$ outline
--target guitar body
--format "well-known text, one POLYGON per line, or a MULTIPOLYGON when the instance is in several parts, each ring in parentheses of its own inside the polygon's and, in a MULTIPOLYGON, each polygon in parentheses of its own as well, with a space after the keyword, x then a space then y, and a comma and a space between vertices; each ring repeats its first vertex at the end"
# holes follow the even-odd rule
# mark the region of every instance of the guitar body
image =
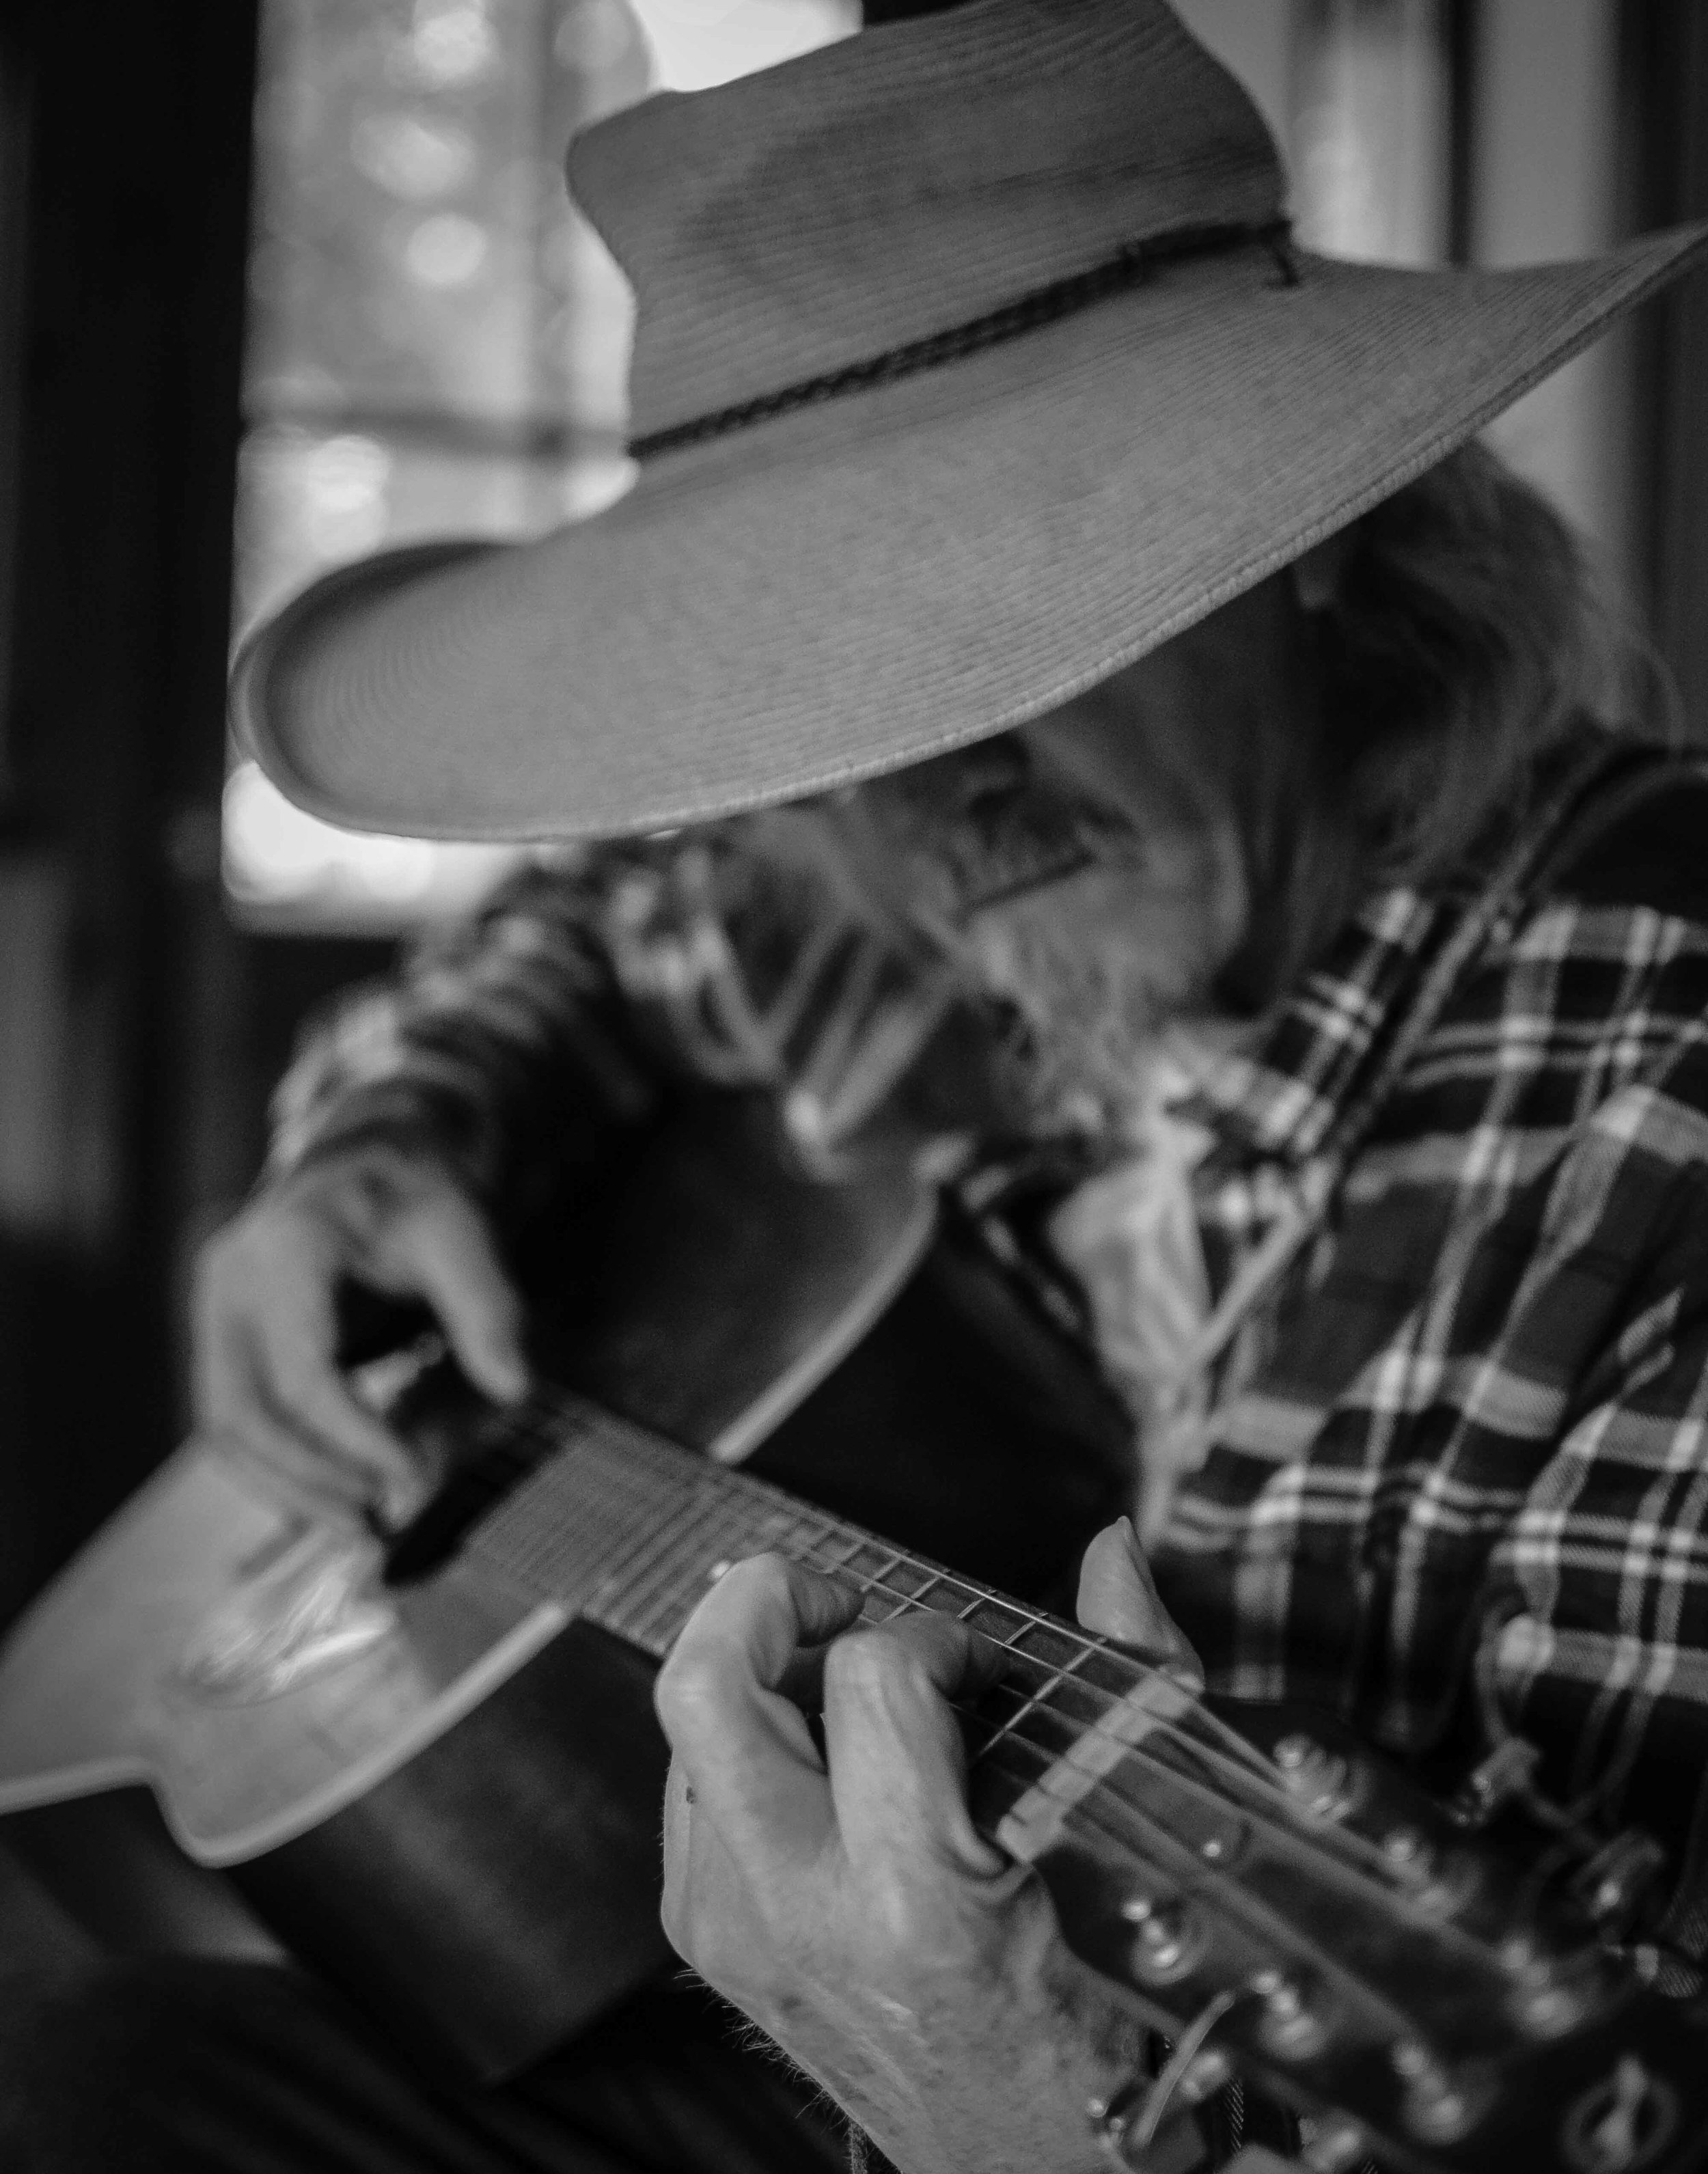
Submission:
POLYGON ((498 1415, 432 1366, 392 1406, 428 1448, 457 1448, 451 1479, 392 1548, 294 1522, 205 1445, 187 1448, 83 1553, 0 1651, 0 1814, 43 1823, 145 1787, 188 1858, 230 1879, 284 1942, 366 2004, 408 2048, 495 2079, 543 2054, 662 1966, 657 1834, 665 1750, 650 1709, 651 1675, 707 1585, 742 1555, 776 1548, 849 1584, 872 1623, 922 1610, 955 1617, 999 1649, 1000 1675, 963 1713, 974 1823, 1046 1884, 1067 1944, 1176 2050, 1141 2110, 1143 2140, 1237 2076, 1313 2120, 1311 2165, 1338 2174, 1365 2158, 1420 2174, 1690 2174, 1708 2144, 1708 2020, 1658 1992, 1602 1898, 1617 1864, 1555 1831, 1520 1851, 1476 1833, 1321 1717, 1198 1700, 1166 1673, 1064 1620, 1079 1552, 1130 1484, 1126 1420, 976 1237, 944 1220, 900 1166, 843 1187, 805 1185, 778 1165, 762 1113, 732 1100, 675 1122, 613 1187, 615 1213, 590 1236, 539 1357, 554 1388, 498 1415))
MULTIPOLYGON (((266 1924, 421 2047, 489 2077, 511 2072, 564 2039, 667 1961, 657 1921, 657 1812, 666 1755, 651 1708, 651 1658, 565 1609, 521 1591, 457 1541, 505 1475, 504 1451, 482 1452, 483 1414, 439 1371, 404 1401, 417 1430, 462 1444, 461 1475, 392 1554, 300 1528, 214 1449, 193 1442, 165 1466, 37 1602, 0 1654, 0 1810, 40 1831, 48 1806, 145 1784, 186 1854, 227 1874, 266 1924)), ((737 1101, 703 1106, 665 1133, 630 1179, 598 1247, 597 1276, 570 1278, 576 1301, 543 1341, 550 1372, 612 1409, 1013 1593, 1060 1602, 1089 1533, 1122 1507, 1127 1443, 1119 1412, 969 1239, 938 1230, 932 1203, 899 1167, 845 1187, 807 1183, 780 1165, 759 1108, 737 1101)))

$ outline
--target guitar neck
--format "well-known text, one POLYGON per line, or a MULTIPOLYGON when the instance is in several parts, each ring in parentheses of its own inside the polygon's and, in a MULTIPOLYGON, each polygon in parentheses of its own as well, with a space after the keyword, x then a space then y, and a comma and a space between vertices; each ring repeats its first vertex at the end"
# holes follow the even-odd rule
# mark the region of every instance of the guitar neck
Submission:
POLYGON ((1511 1872, 1417 1793, 1276 1708, 1236 1733, 1163 1669, 737 1471, 716 1465, 575 1397, 552 1397, 524 1423, 543 1461, 466 1539, 465 1551, 530 1598, 554 1603, 661 1658, 711 1583, 743 1556, 773 1549, 853 1587, 872 1625, 918 1610, 955 1617, 1003 1649, 1002 1679, 966 1712, 970 1812, 981 1830, 1042 1875, 1069 1946, 1192 2053, 1173 2087, 1188 2101, 1238 2070, 1297 2106, 1351 2109, 1322 2133, 1338 2140, 1325 2164, 1349 2165, 1367 2150, 1415 2174, 1535 2174, 1566 2163, 1591 2174, 1684 2174, 1703 2127, 1691 2031, 1531 1885, 1509 1912, 1500 1894, 1511 1872))
POLYGON ((555 1603, 661 1660, 700 1598, 732 1562, 772 1550, 835 1577, 862 1595, 862 1620, 875 1626, 916 1611, 952 1616, 1004 1650, 1003 1683, 980 1701, 977 1722, 970 1723, 970 1755, 985 1768, 977 1795, 981 1823, 995 1831, 1048 1765, 1041 1739, 1058 1746, 1126 1702, 1159 1704, 1172 1714, 1187 1703, 1170 1679, 1121 1649, 796 1498, 770 1484, 685 1451, 586 1400, 556 1393, 524 1425, 549 1456, 468 1538, 467 1550, 534 1599, 555 1603))

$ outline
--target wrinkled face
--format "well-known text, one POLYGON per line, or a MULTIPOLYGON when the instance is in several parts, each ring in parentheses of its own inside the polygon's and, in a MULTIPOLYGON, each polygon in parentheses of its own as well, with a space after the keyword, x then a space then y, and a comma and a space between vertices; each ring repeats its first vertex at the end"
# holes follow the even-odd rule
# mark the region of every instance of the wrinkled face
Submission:
POLYGON ((1285 573, 1266 581, 1141 661, 1013 733, 862 787, 860 808, 914 914, 962 956, 981 986, 1012 1008, 1030 1111, 1040 1121, 1122 1128, 1142 1088, 1143 1048, 1167 1019, 1208 1010, 1213 979, 1244 935, 1249 905, 1231 783, 1240 752, 1260 733, 1296 729, 1312 690, 1295 583, 1285 573))

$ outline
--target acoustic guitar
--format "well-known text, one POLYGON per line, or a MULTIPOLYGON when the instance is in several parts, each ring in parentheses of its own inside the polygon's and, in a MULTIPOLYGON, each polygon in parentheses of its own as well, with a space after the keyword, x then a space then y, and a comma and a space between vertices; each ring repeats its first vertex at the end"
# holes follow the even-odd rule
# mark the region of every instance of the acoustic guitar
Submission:
POLYGON ((542 2053, 658 1968, 657 1829, 665 1752, 650 1710, 650 1675, 706 1587, 742 1556, 777 1549, 850 1583, 874 1623, 924 1609, 964 1620, 1003 1651, 1003 1679, 965 1713, 976 1823, 1046 1884, 1070 1947, 1175 2048, 1133 2132, 1241 2077, 1305 2117, 1309 2162, 1327 2174, 1366 2157, 1419 2174, 1684 2174, 1708 2142, 1708 2038, 1700 2011, 1660 1994, 1571 1892, 1469 1827, 1318 1716, 1212 1703, 1044 1605, 1120 1497, 1127 1445, 1119 1412, 1040 1314, 899 1164, 834 1187, 792 1176, 753 1108, 732 1099, 669 1124, 623 1182, 549 1354, 552 1382, 518 1412, 493 1413, 428 1366, 397 1400, 399 1421, 457 1449, 456 1471, 419 1522, 389 1547, 295 1522, 213 1445, 193 1444, 169 1463, 35 1605, 0 1653, 0 1814, 147 1783, 185 1852, 227 1873, 283 1938, 426 2047, 497 2076, 542 2053))

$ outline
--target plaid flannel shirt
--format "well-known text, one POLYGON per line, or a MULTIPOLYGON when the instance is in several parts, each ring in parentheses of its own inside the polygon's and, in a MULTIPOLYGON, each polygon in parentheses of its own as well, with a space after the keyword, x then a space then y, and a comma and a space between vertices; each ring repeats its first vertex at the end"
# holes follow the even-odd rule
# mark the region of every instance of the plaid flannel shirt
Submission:
MULTIPOLYGON (((1212 1687, 1240 1697, 1302 1699, 1340 1713, 1379 1745, 1417 1760, 1479 1753, 1510 1733, 1540 1748, 1539 1786, 1607 1828, 1642 1823, 1689 1871, 1668 1930, 1697 1952, 1708 1935, 1708 1837, 1692 1834, 1708 1757, 1708 780, 1687 765, 1620 755, 1640 788, 1583 850, 1494 917, 1336 1175, 1322 1228, 1249 1320, 1222 1366, 1208 1463, 1181 1490, 1156 1564, 1160 1589, 1205 1659, 1212 1687)), ((655 1109, 672 1076, 729 1079, 695 1026, 743 947, 785 977, 792 944, 831 952, 824 899, 775 897, 776 879, 743 859, 739 827, 705 841, 630 847, 522 876, 472 922, 322 1026, 280 1090, 278 1161, 367 1130, 427 1126, 489 1200, 541 1199, 595 1162, 604 1128, 655 1109), (675 947, 632 941, 643 924, 681 929, 682 856, 716 859, 732 905, 710 939, 703 919, 675 947)), ((1216 1140, 1194 1181, 1212 1284, 1221 1290, 1310 1182, 1484 894, 1470 885, 1371 897, 1249 1051, 1205 1074, 1197 1109, 1216 1140)))

